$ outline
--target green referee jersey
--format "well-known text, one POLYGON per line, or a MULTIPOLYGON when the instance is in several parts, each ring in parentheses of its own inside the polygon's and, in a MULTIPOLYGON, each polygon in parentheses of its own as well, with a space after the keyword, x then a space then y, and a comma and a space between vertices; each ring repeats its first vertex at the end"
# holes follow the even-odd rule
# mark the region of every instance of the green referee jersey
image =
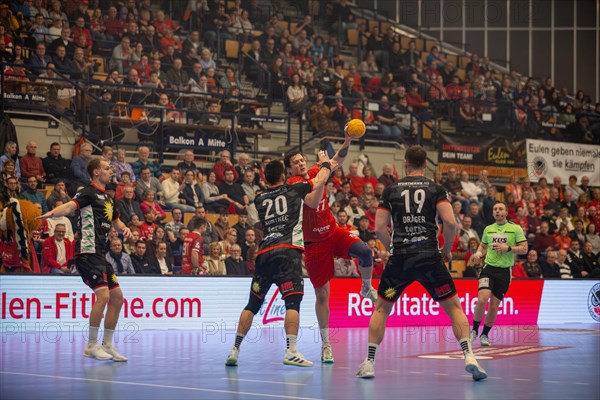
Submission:
POLYGON ((490 225, 485 228, 482 238, 482 243, 488 247, 486 256, 485 263, 491 266, 503 268, 511 268, 514 264, 514 255, 512 252, 500 253, 496 252, 492 247, 496 243, 506 244, 511 247, 523 242, 526 241, 522 228, 518 225, 508 221, 507 223, 500 225, 496 223, 490 225))

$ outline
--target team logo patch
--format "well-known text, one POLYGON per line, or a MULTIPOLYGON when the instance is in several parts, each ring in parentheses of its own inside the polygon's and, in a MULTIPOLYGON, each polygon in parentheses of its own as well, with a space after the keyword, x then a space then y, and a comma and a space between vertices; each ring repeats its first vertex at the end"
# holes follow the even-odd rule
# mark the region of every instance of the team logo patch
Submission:
POLYGON ((592 318, 596 321, 600 323, 600 283, 596 283, 591 289, 588 296, 588 309, 592 318))
POLYGON ((260 284, 257 282, 253 282, 252 285, 252 291, 256 293, 260 293, 261 289, 260 284))
POLYGON ((110 280, 111 278, 111 280, 114 284, 118 285, 117 275, 116 274, 112 274, 110 280))
POLYGON ((110 201, 106 201, 104 204, 104 216, 108 222, 112 222, 112 219, 114 211, 114 207, 112 202, 110 201))
POLYGON ((385 290, 384 295, 387 299, 393 299, 395 296, 397 292, 394 288, 389 288, 385 290))

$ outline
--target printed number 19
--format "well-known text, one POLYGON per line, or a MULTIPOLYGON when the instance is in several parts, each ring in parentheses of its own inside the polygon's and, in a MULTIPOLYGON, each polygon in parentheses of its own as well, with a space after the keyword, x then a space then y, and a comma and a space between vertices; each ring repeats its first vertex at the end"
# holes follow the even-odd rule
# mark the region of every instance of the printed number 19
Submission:
MULTIPOLYGON (((423 207, 425 200, 425 190, 421 189, 417 189, 414 193, 413 200, 418 206, 416 213, 420 213, 423 207)), ((400 196, 405 198, 405 211, 407 214, 411 212, 410 203, 410 189, 402 191, 400 196)))

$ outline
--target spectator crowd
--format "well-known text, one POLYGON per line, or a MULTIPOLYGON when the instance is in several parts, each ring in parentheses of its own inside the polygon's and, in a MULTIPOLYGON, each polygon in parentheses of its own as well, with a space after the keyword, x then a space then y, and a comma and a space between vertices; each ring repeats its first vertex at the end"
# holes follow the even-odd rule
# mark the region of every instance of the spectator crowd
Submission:
POLYGON ((0 61, 9 61, 4 70, 6 91, 17 91, 25 81, 35 83, 34 90, 45 95, 49 104, 63 112, 73 106, 64 100, 73 94, 64 78, 97 84, 102 80, 101 104, 88 112, 91 135, 95 140, 120 139, 119 132, 107 132, 100 118, 115 112, 111 105, 116 101, 161 107, 167 121, 181 121, 184 115, 172 109, 188 109, 187 120, 205 123, 216 120, 202 113, 222 111, 253 115, 261 111, 256 104, 234 100, 255 95, 255 91, 241 86, 241 74, 271 100, 283 101, 292 112, 305 110, 307 126, 314 131, 340 130, 349 118, 363 118, 377 138, 407 142, 417 141, 421 124, 439 116, 449 119, 460 133, 472 127, 480 129, 492 121, 495 130, 503 126, 511 132, 598 143, 600 139, 600 103, 595 104, 581 89, 574 96, 568 88, 555 88, 550 77, 542 81, 521 76, 518 72, 499 73, 487 58, 472 54, 467 64, 458 69, 458 56, 443 53, 438 44, 426 49, 416 40, 401 36, 390 24, 374 23, 356 17, 361 12, 345 0, 319 2, 320 10, 309 12, 308 1, 295 2, 304 16, 290 22, 280 2, 269 2, 267 9, 256 0, 192 0, 177 2, 142 0, 2 0, 0 8, 0 61), (238 65, 237 52, 227 58, 227 44, 235 41, 244 52, 243 63, 238 65), (358 43, 360 59, 351 63, 341 52, 358 43), (182 97, 180 91, 193 95, 182 97), (141 88, 153 89, 149 94, 141 88), (350 39, 355 34, 357 43, 350 39))
MULTIPOLYGON (((133 231, 133 237, 125 242, 112 230, 105 248, 106 258, 119 274, 152 274, 247 275, 253 272, 257 246, 262 239, 262 230, 253 201, 257 193, 266 187, 262 168, 272 159, 266 156, 254 164, 248 154, 240 153, 235 161, 225 149, 210 170, 203 170, 196 165, 193 152, 187 150, 179 164, 166 173, 149 156, 149 148, 142 146, 138 149, 138 159, 131 163, 125 162, 124 151, 105 146, 102 153, 114 172, 113 181, 105 188, 113 198, 121 219, 133 231), (187 241, 198 245, 199 259, 191 263, 184 250, 187 241), (197 225, 199 219, 207 221, 206 225, 197 225)), ((508 207, 508 220, 523 227, 531 251, 513 267, 513 276, 521 278, 598 278, 600 274, 600 247, 599 224, 600 188, 591 188, 589 176, 571 177, 566 185, 556 176, 550 184, 543 177, 533 186, 528 178, 515 177, 504 187, 495 186, 484 169, 474 181, 467 172, 449 168, 444 175, 436 172, 434 179, 448 191, 458 228, 453 247, 454 259, 465 261, 464 277, 476 276, 482 265, 474 263, 471 255, 476 251, 485 226, 494 222, 492 208, 498 198, 503 198, 508 207)), ((87 162, 92 158, 92 145, 84 144, 73 161, 62 157, 60 144, 53 142, 45 158, 38 157, 36 141, 28 141, 25 156, 17 157, 15 143, 8 142, 0 159, 0 203, 5 204, 12 198, 26 199, 37 205, 41 211, 52 209, 70 200, 73 194, 90 181, 86 173, 87 162)), ((374 233, 375 216, 382 192, 400 178, 393 164, 385 164, 378 177, 365 156, 349 164, 347 173, 339 167, 326 185, 328 204, 341 227, 353 233, 367 243, 373 252, 376 277, 382 273, 389 255, 374 233)), ((31 237, 45 273, 68 274, 75 272, 68 262, 73 257, 76 221, 74 216, 46 220, 31 237)), ((355 260, 338 259, 335 264, 337 276, 358 276, 355 260)), ((4 265, 8 270, 19 265, 4 265)))

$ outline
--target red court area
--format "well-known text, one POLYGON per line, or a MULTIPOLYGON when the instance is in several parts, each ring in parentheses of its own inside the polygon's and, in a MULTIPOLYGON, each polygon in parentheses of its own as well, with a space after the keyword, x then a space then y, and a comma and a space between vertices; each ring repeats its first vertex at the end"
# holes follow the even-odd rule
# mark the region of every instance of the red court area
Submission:
POLYGON ((374 380, 359 380, 353 375, 366 354, 367 328, 340 328, 332 332, 335 364, 320 365, 320 346, 317 329, 301 328, 298 349, 316 365, 310 369, 282 365, 285 342, 282 327, 253 329, 242 345, 238 368, 223 365, 234 338, 233 330, 121 331, 115 339, 119 351, 130 358, 127 363, 102 362, 81 357, 87 339, 83 332, 37 332, 2 334, 0 373, 0 398, 5 399, 213 399, 549 399, 600 399, 600 326, 595 324, 536 326, 499 326, 491 331, 492 347, 482 348, 476 340, 474 350, 490 378, 476 383, 464 370, 461 352, 448 327, 390 327, 377 353, 376 376, 374 380))

